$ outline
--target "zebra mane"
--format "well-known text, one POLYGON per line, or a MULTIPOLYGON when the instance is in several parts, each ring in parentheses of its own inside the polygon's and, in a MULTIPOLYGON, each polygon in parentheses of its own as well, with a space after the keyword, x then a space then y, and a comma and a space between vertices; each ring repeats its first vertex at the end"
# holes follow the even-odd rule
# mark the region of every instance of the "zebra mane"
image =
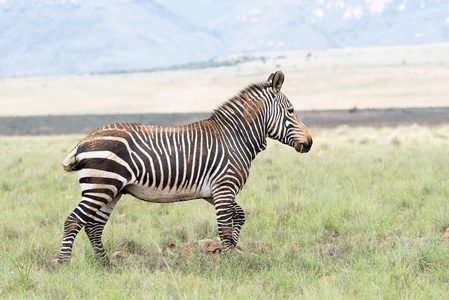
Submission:
POLYGON ((230 98, 215 109, 212 113, 211 118, 214 118, 224 114, 231 114, 237 117, 242 117, 248 121, 251 121, 255 119, 257 113, 262 109, 264 102, 264 97, 260 94, 264 93, 266 86, 266 82, 260 82, 258 83, 254 83, 249 85, 243 89, 236 95, 230 98), (243 114, 238 112, 242 110, 243 114))

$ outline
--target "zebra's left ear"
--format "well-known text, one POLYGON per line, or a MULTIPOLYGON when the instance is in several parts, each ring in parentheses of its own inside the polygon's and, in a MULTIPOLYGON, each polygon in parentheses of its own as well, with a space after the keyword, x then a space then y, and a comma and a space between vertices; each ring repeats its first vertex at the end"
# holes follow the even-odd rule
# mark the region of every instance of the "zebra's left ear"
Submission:
POLYGON ((284 75, 282 71, 280 70, 275 73, 271 74, 267 81, 267 85, 272 87, 273 92, 277 94, 280 92, 282 85, 284 81, 284 75))

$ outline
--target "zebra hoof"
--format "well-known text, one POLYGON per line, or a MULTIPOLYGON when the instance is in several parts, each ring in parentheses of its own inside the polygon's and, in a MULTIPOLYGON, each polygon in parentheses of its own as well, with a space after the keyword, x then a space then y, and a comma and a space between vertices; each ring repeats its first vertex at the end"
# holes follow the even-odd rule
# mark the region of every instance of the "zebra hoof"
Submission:
POLYGON ((221 253, 224 254, 229 254, 240 253, 244 253, 244 251, 242 247, 237 245, 235 246, 225 247, 221 249, 221 253))

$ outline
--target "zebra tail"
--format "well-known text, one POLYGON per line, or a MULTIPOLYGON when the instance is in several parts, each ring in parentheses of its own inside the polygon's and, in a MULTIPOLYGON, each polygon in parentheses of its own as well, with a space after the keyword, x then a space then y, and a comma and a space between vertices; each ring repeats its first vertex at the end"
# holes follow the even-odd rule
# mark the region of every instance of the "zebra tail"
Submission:
POLYGON ((70 172, 78 170, 77 166, 78 164, 77 160, 71 161, 72 159, 75 155, 78 149, 78 144, 76 147, 71 150, 63 161, 62 163, 62 167, 65 171, 70 172))

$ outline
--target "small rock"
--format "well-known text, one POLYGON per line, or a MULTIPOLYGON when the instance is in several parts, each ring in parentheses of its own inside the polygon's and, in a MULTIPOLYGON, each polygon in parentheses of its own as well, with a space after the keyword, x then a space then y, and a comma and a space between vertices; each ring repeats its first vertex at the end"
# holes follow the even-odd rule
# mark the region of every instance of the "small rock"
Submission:
POLYGON ((190 258, 190 256, 194 250, 198 248, 198 242, 195 241, 188 244, 182 246, 181 249, 182 252, 185 257, 190 258))
POLYGON ((199 245, 203 244, 202 245, 201 247, 202 251, 209 252, 216 254, 218 254, 220 251, 220 244, 213 242, 213 240, 209 239, 206 240, 203 240, 199 241, 199 245))
POLYGON ((115 258, 126 259, 127 257, 126 255, 117 250, 116 252, 115 250, 111 256, 111 258, 115 258))

